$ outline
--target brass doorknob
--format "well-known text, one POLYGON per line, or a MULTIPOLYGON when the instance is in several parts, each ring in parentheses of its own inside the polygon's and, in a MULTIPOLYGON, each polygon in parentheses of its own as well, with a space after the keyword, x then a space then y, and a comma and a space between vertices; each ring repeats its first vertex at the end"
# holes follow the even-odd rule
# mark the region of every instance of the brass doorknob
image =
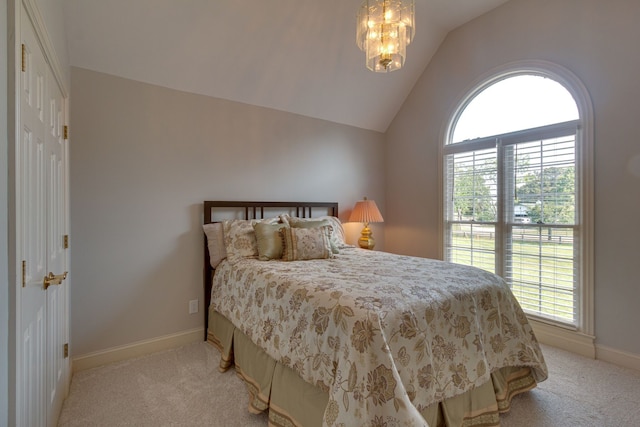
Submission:
POLYGON ((66 278, 68 272, 64 272, 64 273, 59 275, 55 275, 51 272, 50 271, 48 275, 44 277, 43 281, 44 289, 47 290, 49 286, 54 285, 60 285, 66 278))

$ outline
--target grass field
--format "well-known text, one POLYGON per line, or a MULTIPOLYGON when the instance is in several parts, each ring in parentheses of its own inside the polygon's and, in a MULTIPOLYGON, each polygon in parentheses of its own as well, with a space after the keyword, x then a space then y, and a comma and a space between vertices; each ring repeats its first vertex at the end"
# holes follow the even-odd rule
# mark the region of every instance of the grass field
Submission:
MULTIPOLYGON (((574 289, 574 277, 575 273, 573 232, 572 228, 514 227, 511 242, 506 246, 505 251, 511 261, 506 263, 503 273, 499 272, 507 281, 516 297, 525 311, 573 323, 574 289)), ((495 273, 495 234, 492 227, 484 225, 480 227, 469 224, 457 224, 449 250, 451 261, 462 264, 472 265, 495 273)))

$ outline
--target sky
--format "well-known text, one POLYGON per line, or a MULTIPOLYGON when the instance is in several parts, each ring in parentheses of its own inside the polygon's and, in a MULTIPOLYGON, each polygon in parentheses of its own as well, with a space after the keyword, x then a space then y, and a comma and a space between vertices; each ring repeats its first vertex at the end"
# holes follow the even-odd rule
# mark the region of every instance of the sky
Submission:
POLYGON ((456 142, 495 135, 578 119, 579 115, 576 104, 572 96, 562 85, 551 79, 545 77, 530 75, 519 75, 502 80, 489 86, 469 101, 456 123, 452 141, 456 142))

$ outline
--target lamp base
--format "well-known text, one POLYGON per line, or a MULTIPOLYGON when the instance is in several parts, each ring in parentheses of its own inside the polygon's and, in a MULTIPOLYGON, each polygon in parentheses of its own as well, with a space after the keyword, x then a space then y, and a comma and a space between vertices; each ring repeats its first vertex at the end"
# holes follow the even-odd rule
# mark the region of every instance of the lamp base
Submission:
POLYGON ((369 224, 366 224, 361 233, 361 237, 358 239, 358 243, 361 248, 366 249, 372 250, 374 248, 375 244, 375 240, 372 235, 372 233, 368 225, 369 224))

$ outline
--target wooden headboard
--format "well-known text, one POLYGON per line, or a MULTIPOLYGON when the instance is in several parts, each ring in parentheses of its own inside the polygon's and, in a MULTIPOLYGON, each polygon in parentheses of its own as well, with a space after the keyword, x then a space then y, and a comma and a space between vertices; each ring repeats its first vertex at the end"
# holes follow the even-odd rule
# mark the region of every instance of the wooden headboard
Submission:
MULTIPOLYGON (((286 213, 292 216, 307 218, 326 215, 338 216, 338 202, 265 202, 243 201, 204 201, 204 224, 208 224, 221 221, 222 219, 261 219, 275 216, 286 213), (231 218, 227 216, 231 214, 231 218)), ((207 341, 207 334, 209 307, 211 300, 213 269, 210 264, 206 236, 204 236, 204 263, 203 276, 204 294, 205 325, 204 340, 207 341)))

